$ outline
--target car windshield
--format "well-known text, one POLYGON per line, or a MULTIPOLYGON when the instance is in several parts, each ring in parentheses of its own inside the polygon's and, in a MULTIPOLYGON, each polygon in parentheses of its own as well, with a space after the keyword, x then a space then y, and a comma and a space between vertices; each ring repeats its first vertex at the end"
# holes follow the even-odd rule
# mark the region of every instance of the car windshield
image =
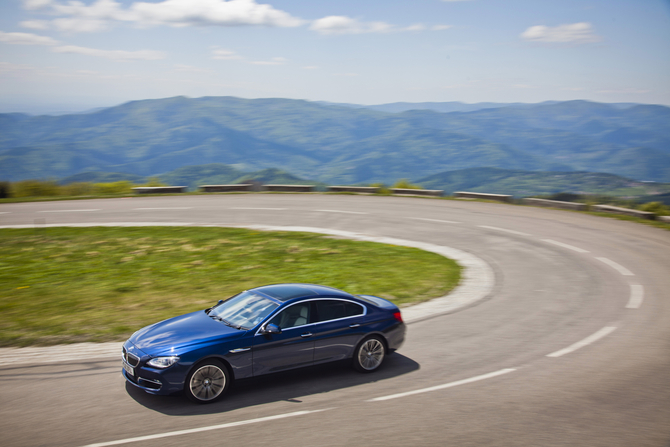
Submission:
POLYGON ((269 315, 272 311, 278 307, 278 304, 265 297, 261 296, 249 291, 245 291, 212 308, 209 315, 231 326, 241 329, 247 330, 253 328, 269 315))

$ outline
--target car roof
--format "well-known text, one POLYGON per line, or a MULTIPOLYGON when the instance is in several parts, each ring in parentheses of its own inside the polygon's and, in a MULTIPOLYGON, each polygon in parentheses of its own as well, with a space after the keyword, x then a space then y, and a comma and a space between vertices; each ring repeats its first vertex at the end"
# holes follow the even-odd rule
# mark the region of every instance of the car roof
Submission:
POLYGON ((287 301, 292 299, 306 297, 325 296, 334 297, 351 298, 353 295, 335 288, 312 284, 274 284, 251 289, 251 291, 257 291, 276 299, 280 301, 287 301))

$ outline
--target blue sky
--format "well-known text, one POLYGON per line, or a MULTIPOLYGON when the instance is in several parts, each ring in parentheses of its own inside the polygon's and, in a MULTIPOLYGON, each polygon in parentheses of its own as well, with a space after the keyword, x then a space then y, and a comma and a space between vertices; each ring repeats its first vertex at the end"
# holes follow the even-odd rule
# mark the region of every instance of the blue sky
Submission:
POLYGON ((579 1, 509 0, 361 0, 357 1, 279 0, 1 0, 0 5, 0 112, 16 111, 39 112, 71 111, 114 105, 131 100, 185 95, 190 97, 231 95, 248 98, 275 97, 368 104, 435 101, 490 102, 539 102, 549 100, 585 99, 602 102, 634 102, 670 105, 670 3, 666 0, 583 0, 579 1))

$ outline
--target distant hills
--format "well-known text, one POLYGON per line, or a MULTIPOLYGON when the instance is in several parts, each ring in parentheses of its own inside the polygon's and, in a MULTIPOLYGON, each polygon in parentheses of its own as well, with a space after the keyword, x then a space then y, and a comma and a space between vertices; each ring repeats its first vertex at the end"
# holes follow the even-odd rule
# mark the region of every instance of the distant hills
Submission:
POLYGON ((605 104, 583 101, 552 102, 537 104, 396 103, 378 106, 342 105, 283 99, 245 99, 230 97, 176 98, 136 101, 88 113, 56 116, 32 116, 21 114, 0 114, 0 179, 13 181, 30 178, 61 178, 92 171, 125 173, 145 177, 170 173, 183 167, 216 163, 227 165, 243 173, 277 169, 304 179, 331 184, 391 183, 400 178, 418 180, 449 171, 485 167, 521 171, 581 171, 604 172, 639 180, 670 182, 670 107, 653 105, 605 104))
MULTIPOLYGON (((471 104, 453 101, 451 102, 429 102, 417 103, 399 102, 376 105, 363 105, 343 103, 338 103, 320 102, 323 104, 348 107, 353 108, 363 108, 391 113, 400 113, 411 110, 430 110, 441 113, 460 112, 471 112, 484 109, 514 107, 533 107, 538 104, 518 103, 502 103, 484 102, 471 104)), ((557 101, 547 101, 540 104, 552 104, 557 103, 557 101)))
MULTIPOLYGON (((453 101, 455 102, 430 102, 416 103, 400 102, 375 105, 362 105, 342 103, 334 103, 322 102, 323 104, 334 105, 356 108, 365 108, 384 112, 395 113, 400 113, 412 110, 429 110, 442 113, 459 112, 471 112, 485 109, 506 108, 532 108, 541 105, 549 105, 558 103, 560 101, 547 101, 540 103, 502 103, 484 102, 471 104, 453 101)), ((606 105, 619 109, 624 109, 640 104, 630 103, 609 103, 606 105)))

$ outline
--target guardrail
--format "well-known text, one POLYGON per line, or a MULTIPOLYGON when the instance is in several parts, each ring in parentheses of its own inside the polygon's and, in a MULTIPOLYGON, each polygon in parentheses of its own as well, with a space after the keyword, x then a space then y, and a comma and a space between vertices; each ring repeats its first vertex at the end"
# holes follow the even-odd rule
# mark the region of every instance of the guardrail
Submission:
POLYGON ((670 216, 657 216, 657 219, 663 222, 670 223, 670 216))
POLYGON ((483 199, 488 200, 492 200, 499 201, 507 203, 511 203, 513 197, 512 195, 492 194, 485 193, 467 192, 455 192, 453 197, 460 198, 483 199))
POLYGON ((605 212, 626 215, 650 220, 654 220, 656 217, 655 213, 636 210, 626 208, 622 208, 608 205, 595 205, 591 207, 593 211, 605 212))
POLYGON ((415 189, 393 188, 389 189, 393 194, 404 195, 411 195, 430 196, 434 196, 438 197, 443 195, 444 190, 431 190, 415 189))
POLYGON ((246 191, 251 191, 253 184, 234 184, 232 185, 205 185, 199 186, 200 191, 205 192, 223 192, 246 191))
POLYGON ((364 193, 368 193, 373 194, 378 193, 380 188, 376 187, 366 187, 344 186, 329 186, 328 189, 329 192, 345 192, 364 193))
POLYGON ((575 210, 582 211, 586 211, 588 207, 586 204, 581 203, 558 201, 544 199, 532 198, 525 198, 521 200, 523 204, 534 206, 547 207, 575 210))
POLYGON ((162 186, 158 187, 136 187, 132 188, 133 192, 140 194, 147 194, 170 193, 183 193, 187 191, 187 186, 162 186))
POLYGON ((314 192, 314 186, 310 185, 263 185, 262 188, 264 191, 283 192, 314 192))

